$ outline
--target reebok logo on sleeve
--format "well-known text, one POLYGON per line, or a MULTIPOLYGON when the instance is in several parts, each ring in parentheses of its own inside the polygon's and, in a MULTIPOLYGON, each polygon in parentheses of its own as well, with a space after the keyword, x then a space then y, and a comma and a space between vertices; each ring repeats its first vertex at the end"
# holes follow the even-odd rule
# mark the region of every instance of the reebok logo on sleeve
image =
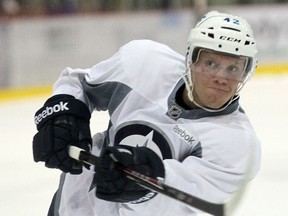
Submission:
POLYGON ((42 111, 40 111, 40 113, 36 115, 34 121, 35 119, 35 124, 38 125, 42 120, 51 115, 55 113, 61 112, 63 111, 67 111, 69 110, 68 106, 68 102, 65 102, 65 104, 62 100, 59 104, 55 104, 54 106, 50 107, 48 106, 42 109, 42 111))

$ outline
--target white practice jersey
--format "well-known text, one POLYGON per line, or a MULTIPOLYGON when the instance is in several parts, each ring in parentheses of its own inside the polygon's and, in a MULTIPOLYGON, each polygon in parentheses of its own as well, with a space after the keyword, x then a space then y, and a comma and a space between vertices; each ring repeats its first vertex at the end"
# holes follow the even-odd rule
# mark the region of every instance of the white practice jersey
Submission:
MULTIPOLYGON (((260 143, 246 115, 239 104, 239 100, 235 101, 224 110, 219 112, 208 112, 199 108, 191 110, 185 109, 177 99, 177 93, 185 86, 181 77, 185 69, 184 57, 165 45, 147 40, 137 40, 125 45, 112 57, 88 69, 65 69, 54 86, 53 94, 70 94, 83 101, 88 105, 91 111, 107 110, 111 118, 107 130, 93 136, 93 154, 99 155, 103 147, 122 144, 134 146, 145 146, 154 150, 163 160, 165 168, 165 183, 169 185, 206 200, 217 203, 222 203, 233 194, 238 187, 246 170, 251 150, 253 148, 253 161, 251 169, 251 179, 255 176, 260 166, 260 143)), ((78 175, 62 174, 59 190, 53 202, 55 215, 70 216, 149 216, 157 215, 166 216, 188 216, 196 215, 198 211, 193 208, 160 194, 145 202, 135 204, 106 202, 95 197, 95 189, 91 185, 95 169, 91 168, 78 175)), ((93 125, 90 126, 93 133, 93 125)))

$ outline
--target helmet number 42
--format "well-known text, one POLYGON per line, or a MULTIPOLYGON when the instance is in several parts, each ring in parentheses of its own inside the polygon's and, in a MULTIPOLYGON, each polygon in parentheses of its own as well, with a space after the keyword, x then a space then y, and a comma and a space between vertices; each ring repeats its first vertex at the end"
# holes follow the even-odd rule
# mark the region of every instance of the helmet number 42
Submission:
POLYGON ((231 19, 228 17, 223 19, 225 20, 223 21, 229 22, 233 22, 231 23, 239 25, 240 23, 241 22, 237 19, 231 19))

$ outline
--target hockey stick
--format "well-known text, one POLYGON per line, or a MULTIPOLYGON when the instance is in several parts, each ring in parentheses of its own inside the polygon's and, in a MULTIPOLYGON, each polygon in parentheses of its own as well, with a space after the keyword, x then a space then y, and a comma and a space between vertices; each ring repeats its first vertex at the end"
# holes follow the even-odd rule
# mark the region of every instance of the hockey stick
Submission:
MULTIPOLYGON (((244 192, 248 181, 248 177, 250 172, 250 162, 247 163, 248 168, 243 180, 238 190, 231 199, 225 202, 220 204, 209 202, 200 198, 187 193, 170 186, 164 184, 163 179, 154 179, 134 171, 128 168, 122 168, 122 170, 127 176, 129 178, 135 181, 140 185, 146 188, 182 202, 187 204, 204 212, 217 216, 229 216, 236 207, 244 192)), ((69 154, 71 158, 84 162, 88 164, 97 166, 98 157, 89 153, 84 150, 74 146, 69 146, 69 154)))

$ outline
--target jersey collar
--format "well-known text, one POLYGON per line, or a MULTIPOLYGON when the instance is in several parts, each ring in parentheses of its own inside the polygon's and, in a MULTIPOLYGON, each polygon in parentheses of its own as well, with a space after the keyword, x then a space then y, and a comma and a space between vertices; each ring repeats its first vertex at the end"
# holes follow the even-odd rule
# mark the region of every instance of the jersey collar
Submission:
POLYGON ((235 111, 239 108, 239 98, 231 103, 228 107, 221 111, 217 112, 211 112, 204 110, 200 108, 188 109, 183 106, 184 105, 181 106, 176 100, 177 93, 185 84, 183 80, 184 79, 180 79, 171 93, 168 98, 168 109, 166 114, 171 118, 177 120, 178 118, 191 119, 201 119, 199 118, 218 116, 225 115, 229 114, 235 111))

